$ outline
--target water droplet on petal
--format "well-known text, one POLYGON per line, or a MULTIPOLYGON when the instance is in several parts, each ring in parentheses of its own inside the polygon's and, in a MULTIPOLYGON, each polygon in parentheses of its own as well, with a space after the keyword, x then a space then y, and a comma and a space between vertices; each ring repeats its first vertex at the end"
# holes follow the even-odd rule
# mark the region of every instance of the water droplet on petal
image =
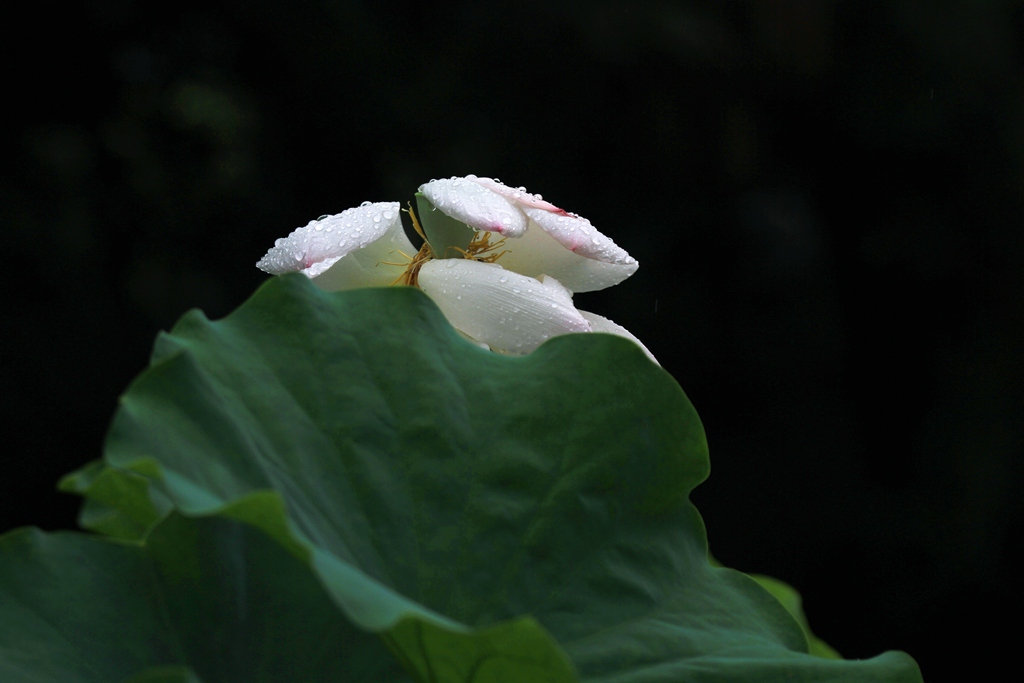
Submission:
POLYGON ((360 207, 365 207, 370 205, 372 203, 368 201, 363 201, 360 205, 360 207))
POLYGON ((506 276, 502 276, 499 278, 499 282, 504 283, 508 281, 508 277, 506 276))

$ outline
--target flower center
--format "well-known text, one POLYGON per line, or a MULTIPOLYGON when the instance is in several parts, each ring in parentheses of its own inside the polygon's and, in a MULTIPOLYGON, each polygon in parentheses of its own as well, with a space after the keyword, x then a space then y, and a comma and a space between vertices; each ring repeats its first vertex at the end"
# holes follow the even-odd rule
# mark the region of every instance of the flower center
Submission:
POLYGON ((503 255, 509 251, 507 250, 493 253, 504 245, 507 239, 503 237, 491 245, 490 241, 491 233, 486 231, 478 231, 465 250, 455 247, 451 247, 459 252, 467 259, 490 263, 494 263, 503 255))
MULTIPOLYGON (((431 246, 421 225, 411 205, 405 211, 409 214, 415 231, 424 241, 418 252, 412 257, 402 253, 404 257, 408 259, 405 270, 391 285, 400 284, 411 286, 418 286, 418 274, 424 263, 438 257, 431 246)), ((491 233, 486 231, 477 231, 465 249, 453 246, 447 248, 446 252, 453 250, 459 253, 463 258, 488 263, 494 263, 509 250, 496 251, 505 244, 507 238, 503 237, 494 243, 490 243, 491 233)), ((388 265, 403 265, 399 263, 383 262, 388 265)))

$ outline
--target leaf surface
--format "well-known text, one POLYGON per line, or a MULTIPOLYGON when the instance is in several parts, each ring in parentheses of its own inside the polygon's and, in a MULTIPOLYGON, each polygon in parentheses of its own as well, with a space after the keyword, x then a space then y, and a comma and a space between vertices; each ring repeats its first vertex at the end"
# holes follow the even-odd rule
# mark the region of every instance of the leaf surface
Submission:
POLYGON ((699 418, 677 383, 627 340, 600 334, 559 336, 524 358, 503 357, 463 341, 424 294, 404 287, 325 294, 299 275, 271 280, 229 318, 212 323, 195 311, 157 341, 151 365, 124 396, 107 441, 105 462, 113 477, 143 476, 151 482, 155 510, 163 499, 186 516, 227 518, 259 528, 310 570, 351 625, 378 635, 409 673, 421 681, 820 681, 917 681, 921 678, 912 659, 898 652, 855 663, 810 656, 803 628, 776 599, 744 574, 708 565, 704 525, 687 494, 709 474, 707 447, 699 418))

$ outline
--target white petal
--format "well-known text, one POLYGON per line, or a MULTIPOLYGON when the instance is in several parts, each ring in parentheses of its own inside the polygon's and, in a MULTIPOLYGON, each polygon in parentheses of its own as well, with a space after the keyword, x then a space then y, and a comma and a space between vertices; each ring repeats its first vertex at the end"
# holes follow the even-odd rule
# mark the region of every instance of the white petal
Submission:
POLYGON ((432 181, 418 188, 436 208, 451 217, 463 222, 476 229, 499 233, 504 236, 517 237, 525 232, 527 225, 527 218, 515 203, 478 183, 462 178, 452 178, 432 181))
POLYGON ((494 179, 469 175, 464 178, 481 185, 525 207, 537 208, 542 210, 565 213, 562 209, 542 199, 541 195, 529 193, 524 187, 512 188, 494 179))
POLYGON ((601 233, 586 219, 580 216, 564 212, 560 213, 527 207, 523 210, 532 220, 564 247, 575 253, 588 258, 608 263, 627 265, 636 264, 636 260, 609 238, 601 233))
POLYGON ((380 261, 404 261, 399 251, 411 255, 416 252, 402 229, 398 202, 370 203, 319 219, 293 231, 288 237, 276 240, 275 244, 257 264, 260 269, 272 274, 299 271, 314 279, 323 289, 334 290, 361 286, 388 285, 403 273, 405 266, 389 266, 380 261))
POLYGON ((596 314, 580 310, 579 313, 590 323, 593 332, 609 333, 629 339, 639 346, 647 355, 654 363, 659 363, 653 355, 641 341, 621 326, 608 319, 596 314))
POLYGON ((475 340, 488 344, 493 350, 516 354, 528 353, 553 336, 575 332, 590 332, 590 325, 573 306, 570 293, 553 278, 545 278, 544 282, 506 270, 498 265, 463 259, 436 259, 425 263, 419 273, 419 285, 436 303, 452 325, 475 340))
POLYGON ((634 258, 625 263, 608 263, 583 256, 567 249, 532 221, 526 232, 520 239, 506 241, 500 249, 506 252, 497 262, 507 269, 533 277, 548 274, 557 279, 573 292, 585 292, 603 289, 622 282, 637 270, 638 264, 634 258))

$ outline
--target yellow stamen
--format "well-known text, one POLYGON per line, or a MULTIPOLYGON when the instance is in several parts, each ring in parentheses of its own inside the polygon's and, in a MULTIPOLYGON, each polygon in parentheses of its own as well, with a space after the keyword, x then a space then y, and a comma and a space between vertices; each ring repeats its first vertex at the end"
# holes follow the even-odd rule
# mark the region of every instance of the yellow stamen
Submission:
POLYGON ((406 211, 410 216, 414 229, 419 236, 426 242, 427 238, 410 203, 412 202, 407 202, 408 208, 406 211))
POLYGON ((418 286, 418 274, 423 264, 435 257, 423 230, 410 203, 407 212, 411 218, 414 229, 424 240, 423 244, 415 255, 411 257, 403 252, 398 252, 408 260, 407 264, 391 262, 380 262, 387 265, 406 266, 405 271, 391 283, 391 285, 400 284, 411 286, 418 286))
POLYGON ((501 256, 508 252, 507 249, 497 253, 489 253, 501 248, 508 239, 504 237, 493 244, 489 243, 491 233, 486 231, 480 231, 473 238, 465 250, 458 247, 449 247, 462 254, 464 258, 483 262, 492 263, 496 262, 501 256))
MULTIPOLYGON (((397 252, 407 260, 405 263, 398 262, 380 261, 383 265, 405 266, 404 272, 391 283, 412 286, 418 286, 418 274, 424 263, 437 257, 428 241, 424 231, 410 203, 408 209, 404 209, 410 216, 414 230, 425 241, 418 251, 414 256, 410 256, 401 251, 397 252)), ((509 250, 504 250, 494 253, 503 246, 507 238, 502 238, 493 244, 490 243, 491 232, 479 231, 471 240, 466 249, 455 247, 448 247, 449 250, 455 250, 467 259, 489 263, 494 263, 509 250)))

